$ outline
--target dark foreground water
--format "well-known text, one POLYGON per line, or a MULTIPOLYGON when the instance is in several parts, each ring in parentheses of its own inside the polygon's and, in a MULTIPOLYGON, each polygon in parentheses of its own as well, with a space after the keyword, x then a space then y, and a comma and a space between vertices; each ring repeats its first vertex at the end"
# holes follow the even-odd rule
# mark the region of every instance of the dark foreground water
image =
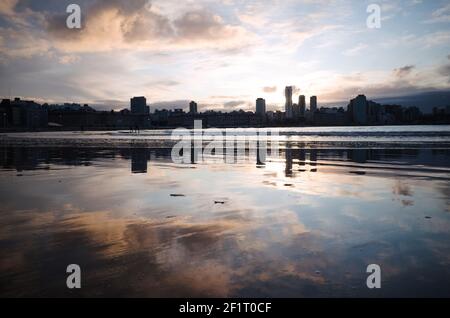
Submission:
POLYGON ((227 296, 246 297, 362 297, 450 296, 450 149, 435 146, 410 149, 284 149, 280 158, 261 163, 257 159, 235 164, 213 163, 173 164, 170 157, 170 149, 78 147, 30 147, 9 145, 0 147, 0 296, 88 296, 207 297, 227 296), (82 271, 82 288, 73 292, 66 287, 66 266, 79 263, 82 271), (377 263, 382 268, 382 289, 372 291, 366 287, 366 266, 377 263))

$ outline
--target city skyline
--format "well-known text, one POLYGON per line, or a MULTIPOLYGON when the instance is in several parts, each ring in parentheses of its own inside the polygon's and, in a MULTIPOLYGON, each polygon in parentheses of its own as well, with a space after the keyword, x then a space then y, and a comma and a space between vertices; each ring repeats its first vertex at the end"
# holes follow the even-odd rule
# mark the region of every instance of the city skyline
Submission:
POLYGON ((253 109, 256 98, 265 98, 267 110, 284 110, 284 83, 292 83, 295 95, 311 96, 320 91, 319 99, 324 103, 347 101, 348 97, 364 93, 373 98, 403 96, 432 91, 448 91, 450 87, 450 32, 449 28, 450 8, 446 1, 423 1, 413 0, 379 1, 382 11, 382 24, 380 29, 371 29, 366 26, 367 7, 371 2, 291 0, 278 7, 276 1, 203 1, 187 2, 182 5, 169 1, 133 1, 133 5, 125 1, 81 0, 83 27, 80 31, 65 28, 66 8, 70 1, 51 1, 44 4, 40 1, 8 0, 0 4, 0 71, 7 79, 0 84, 1 97, 17 96, 42 102, 76 101, 90 104, 105 110, 113 106, 119 109, 127 105, 129 96, 146 96, 152 103, 160 106, 187 107, 190 102, 184 96, 197 101, 199 110, 206 107, 226 111, 253 109))

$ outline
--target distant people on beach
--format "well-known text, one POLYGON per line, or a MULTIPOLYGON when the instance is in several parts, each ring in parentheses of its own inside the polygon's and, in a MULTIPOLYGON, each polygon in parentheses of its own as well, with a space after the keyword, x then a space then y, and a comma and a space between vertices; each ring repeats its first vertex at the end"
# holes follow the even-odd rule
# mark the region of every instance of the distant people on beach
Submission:
POLYGON ((130 133, 134 133, 138 134, 140 133, 140 129, 138 125, 133 126, 135 127, 131 126, 129 128, 130 133))

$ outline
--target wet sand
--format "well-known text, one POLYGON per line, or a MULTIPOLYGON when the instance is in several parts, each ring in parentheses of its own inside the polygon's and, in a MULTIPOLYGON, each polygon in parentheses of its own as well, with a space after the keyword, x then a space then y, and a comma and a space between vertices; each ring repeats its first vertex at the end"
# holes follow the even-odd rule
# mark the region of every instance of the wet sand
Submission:
POLYGON ((324 149, 282 148, 282 157, 262 164, 256 158, 236 164, 209 163, 173 164, 168 148, 72 147, 2 145, 0 149, 0 251, 0 296, 25 296, 102 297, 106 296, 133 297, 404 297, 409 296, 450 297, 450 148, 430 146, 412 149, 381 148, 324 149), (375 263, 382 267, 382 289, 370 291, 366 286, 366 266, 375 263), (75 263, 82 268, 82 289, 69 291, 66 286, 66 266, 75 263))

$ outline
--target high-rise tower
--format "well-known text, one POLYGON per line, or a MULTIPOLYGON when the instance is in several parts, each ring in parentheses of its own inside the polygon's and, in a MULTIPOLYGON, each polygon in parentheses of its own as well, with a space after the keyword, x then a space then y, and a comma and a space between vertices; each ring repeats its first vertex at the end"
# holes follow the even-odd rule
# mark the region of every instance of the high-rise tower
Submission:
POLYGON ((285 93, 286 101, 285 108, 286 118, 288 119, 292 119, 293 117, 293 103, 292 99, 293 91, 293 87, 291 86, 289 86, 285 88, 285 93))
POLYGON ((306 104, 305 97, 304 95, 300 95, 299 98, 299 116, 301 117, 305 117, 306 109, 306 104))
POLYGON ((192 101, 191 101, 189 105, 189 113, 192 114, 197 114, 198 112, 198 106, 196 102, 192 101))
POLYGON ((256 114, 260 116, 265 116, 266 114, 266 103, 264 99, 262 98, 258 98, 256 101, 256 114))
POLYGON ((315 113, 317 110, 317 96, 311 96, 310 99, 310 111, 311 113, 315 113))

